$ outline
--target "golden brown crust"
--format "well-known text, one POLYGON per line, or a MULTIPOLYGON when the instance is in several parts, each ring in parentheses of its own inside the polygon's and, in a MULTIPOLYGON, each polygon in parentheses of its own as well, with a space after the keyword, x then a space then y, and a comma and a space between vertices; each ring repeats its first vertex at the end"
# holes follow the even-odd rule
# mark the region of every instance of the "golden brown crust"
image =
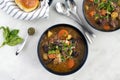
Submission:
POLYGON ((38 0, 15 0, 16 4, 20 7, 20 9, 24 10, 26 12, 30 12, 36 9, 39 5, 40 1, 38 0))

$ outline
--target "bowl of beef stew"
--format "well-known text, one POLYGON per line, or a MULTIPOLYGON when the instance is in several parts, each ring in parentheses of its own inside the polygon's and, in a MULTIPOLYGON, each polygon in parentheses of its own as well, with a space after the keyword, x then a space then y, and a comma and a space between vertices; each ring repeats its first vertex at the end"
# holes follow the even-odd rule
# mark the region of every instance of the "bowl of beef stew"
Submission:
POLYGON ((65 24, 58 24, 56 25, 55 25, 51 27, 44 32, 40 38, 38 45, 38 57, 41 63, 45 68, 46 69, 50 72, 58 75, 66 75, 71 74, 79 70, 84 64, 87 58, 88 52, 88 47, 87 42, 85 38, 82 33, 78 29, 71 25, 65 24))
POLYGON ((114 31, 120 28, 120 0, 84 0, 83 3, 83 11, 85 18, 90 25, 94 28, 101 31, 108 32, 114 31))

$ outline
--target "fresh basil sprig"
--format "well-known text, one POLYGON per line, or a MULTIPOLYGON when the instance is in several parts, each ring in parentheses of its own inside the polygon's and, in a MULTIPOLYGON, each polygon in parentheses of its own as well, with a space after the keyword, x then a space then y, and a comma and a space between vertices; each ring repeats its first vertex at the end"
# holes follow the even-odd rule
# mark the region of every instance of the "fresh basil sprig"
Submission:
POLYGON ((0 30, 2 29, 3 30, 3 34, 4 40, 1 46, 0 47, 1 47, 7 44, 7 45, 12 46, 14 46, 23 42, 23 39, 22 38, 18 36, 19 30, 17 29, 10 30, 9 27, 6 27, 2 26, 1 25, 0 30))

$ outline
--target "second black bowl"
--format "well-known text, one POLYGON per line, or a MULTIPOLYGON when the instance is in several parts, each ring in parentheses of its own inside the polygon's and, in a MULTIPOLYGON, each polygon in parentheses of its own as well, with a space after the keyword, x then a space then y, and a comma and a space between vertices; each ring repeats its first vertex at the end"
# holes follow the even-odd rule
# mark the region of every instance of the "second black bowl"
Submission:
POLYGON ((83 3, 83 13, 85 18, 88 23, 89 24, 95 29, 100 31, 109 32, 114 31, 120 29, 120 23, 119 10, 116 9, 120 9, 120 7, 114 7, 115 6, 110 3, 112 3, 116 5, 117 6, 119 5, 114 1, 113 1, 105 0, 107 1, 99 0, 84 0, 83 3))

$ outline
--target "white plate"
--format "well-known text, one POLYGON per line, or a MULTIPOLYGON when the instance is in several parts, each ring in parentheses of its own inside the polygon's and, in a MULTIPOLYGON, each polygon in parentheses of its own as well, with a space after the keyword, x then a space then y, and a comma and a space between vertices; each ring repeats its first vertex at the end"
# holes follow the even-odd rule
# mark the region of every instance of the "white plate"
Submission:
POLYGON ((8 14, 17 19, 24 20, 32 20, 38 18, 44 18, 48 16, 49 9, 49 5, 48 4, 49 0, 44 0, 41 2, 41 6, 37 8, 37 9, 33 11, 28 13, 29 12, 25 12, 20 9, 16 4, 14 0, 0 0, 0 8, 8 14))

